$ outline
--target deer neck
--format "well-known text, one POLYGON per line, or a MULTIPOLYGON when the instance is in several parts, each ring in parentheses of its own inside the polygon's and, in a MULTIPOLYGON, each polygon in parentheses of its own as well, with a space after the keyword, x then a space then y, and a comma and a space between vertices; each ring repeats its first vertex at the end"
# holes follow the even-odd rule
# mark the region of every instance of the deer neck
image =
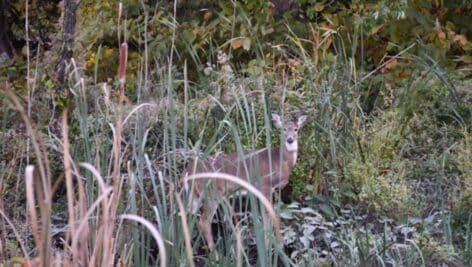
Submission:
POLYGON ((284 155, 284 161, 287 162, 288 165, 291 169, 296 163, 297 159, 297 155, 298 149, 288 149, 287 146, 284 150, 283 157, 284 155))

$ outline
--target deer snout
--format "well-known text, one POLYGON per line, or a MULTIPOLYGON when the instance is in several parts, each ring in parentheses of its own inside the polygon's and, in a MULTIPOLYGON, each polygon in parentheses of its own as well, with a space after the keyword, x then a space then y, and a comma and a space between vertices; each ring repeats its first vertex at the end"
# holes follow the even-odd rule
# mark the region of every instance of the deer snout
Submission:
POLYGON ((287 137, 287 142, 288 144, 292 144, 294 142, 294 138, 293 137, 289 137, 288 139, 287 137))

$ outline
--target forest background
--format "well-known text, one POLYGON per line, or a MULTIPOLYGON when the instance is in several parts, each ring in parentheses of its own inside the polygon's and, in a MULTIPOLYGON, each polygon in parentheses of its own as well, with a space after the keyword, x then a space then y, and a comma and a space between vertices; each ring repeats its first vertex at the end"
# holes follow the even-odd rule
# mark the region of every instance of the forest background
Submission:
POLYGON ((114 1, 70 0, 0 1, 0 227, 0 264, 87 265, 153 266, 208 265, 389 266, 472 266, 472 2, 466 0, 334 1, 327 0, 217 1, 114 1), (270 124, 270 112, 278 112, 289 118, 305 113, 310 119, 301 131, 298 161, 288 187, 277 195, 274 206, 280 217, 284 245, 278 244, 271 230, 263 227, 255 201, 250 200, 252 213, 244 212, 240 224, 231 224, 235 215, 229 205, 222 205, 214 231, 218 231, 220 261, 209 255, 196 224, 196 216, 189 214, 179 180, 183 167, 190 158, 220 152, 245 151, 279 144, 278 132, 270 124))

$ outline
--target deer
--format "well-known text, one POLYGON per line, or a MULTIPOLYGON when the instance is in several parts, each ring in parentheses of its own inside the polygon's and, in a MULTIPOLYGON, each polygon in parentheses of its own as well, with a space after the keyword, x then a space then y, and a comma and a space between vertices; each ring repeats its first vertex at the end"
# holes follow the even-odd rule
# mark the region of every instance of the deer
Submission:
POLYGON ((294 121, 283 122, 281 117, 273 112, 272 119, 276 127, 283 129, 284 144, 282 148, 276 147, 271 149, 267 148, 245 154, 242 158, 237 152, 227 154, 221 153, 213 155, 206 159, 202 160, 194 159, 186 168, 182 173, 184 186, 191 197, 192 212, 201 211, 199 220, 197 225, 202 232, 208 248, 210 252, 214 252, 215 246, 211 227, 211 223, 222 197, 226 196, 240 189, 238 185, 230 182, 219 179, 202 179, 190 181, 186 178, 190 175, 207 172, 215 172, 224 173, 236 176, 255 185, 268 200, 271 200, 271 195, 273 191, 284 188, 288 184, 290 175, 297 161, 298 149, 298 130, 305 122, 308 116, 304 115, 300 116, 294 121))

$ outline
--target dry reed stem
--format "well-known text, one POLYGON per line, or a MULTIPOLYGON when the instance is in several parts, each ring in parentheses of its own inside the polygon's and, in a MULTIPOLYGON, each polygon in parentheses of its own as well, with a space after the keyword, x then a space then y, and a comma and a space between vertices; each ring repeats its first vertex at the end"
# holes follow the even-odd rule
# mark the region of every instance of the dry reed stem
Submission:
POLYGON ((92 165, 88 163, 80 163, 79 165, 85 168, 90 171, 97 180, 98 183, 101 191, 104 192, 107 188, 107 186, 101 175, 96 168, 92 165))
POLYGON ((51 242, 50 228, 51 212, 51 174, 49 160, 47 156, 45 147, 31 120, 20 101, 20 100, 13 91, 7 88, 2 88, 8 98, 11 102, 11 108, 19 112, 26 127, 28 135, 33 146, 40 175, 40 184, 34 183, 34 167, 29 165, 25 171, 26 180, 28 184, 26 189, 27 193, 28 212, 32 216, 31 219, 33 234, 38 251, 39 259, 43 265, 47 265, 50 261, 51 252, 50 248, 51 242), (41 215, 41 230, 38 226, 38 218, 35 206, 35 189, 38 197, 37 203, 39 207, 41 215))
POLYGON ((20 235, 16 229, 14 225, 4 213, 1 209, 0 212, 0 214, 11 228, 20 246, 20 247, 25 259, 28 261, 30 261, 30 259, 27 251, 23 241, 22 240, 20 235))
POLYGON ((119 3, 118 12, 118 24, 121 22, 123 6, 122 2, 119 3))
POLYGON ((54 183, 51 188, 51 196, 54 196, 59 188, 59 187, 62 182, 64 178, 65 174, 64 172, 60 172, 62 173, 57 177, 55 182, 54 183))
MULTIPOLYGON (((237 220, 235 224, 231 224, 231 228, 232 227, 235 234, 236 242, 236 266, 238 267, 242 267, 242 252, 243 248, 242 244, 241 231, 240 227, 241 221, 237 220)), ((232 207, 232 205, 228 200, 227 198, 223 198, 222 202, 223 201, 227 207, 231 208, 232 212, 234 213, 234 211, 232 207)))
MULTIPOLYGON (((68 220, 70 235, 66 235, 66 244, 69 244, 69 239, 76 239, 75 228, 75 221, 76 217, 74 207, 75 206, 74 195, 75 190, 74 190, 72 177, 71 162, 70 147, 68 135, 67 110, 64 110, 62 118, 62 125, 63 151, 64 155, 63 156, 65 177, 66 179, 67 201, 68 211, 68 220)), ((79 258, 78 260, 77 250, 72 250, 72 262, 75 264, 79 264, 79 258)))
POLYGON ((117 111, 117 115, 115 124, 115 128, 113 132, 112 163, 112 179, 113 193, 110 202, 105 201, 106 209, 103 210, 103 251, 102 266, 110 266, 111 262, 110 261, 111 245, 109 242, 113 236, 114 222, 116 218, 120 195, 123 182, 121 178, 121 159, 123 120, 123 112, 121 103, 124 98, 124 85, 126 70, 128 48, 126 43, 123 43, 120 49, 120 64, 119 68, 120 82, 120 102, 117 111))
POLYGON ((264 206, 269 214, 273 222, 276 234, 278 240, 282 245, 283 241, 280 229, 280 223, 275 212, 275 211, 270 202, 261 192, 248 182, 238 177, 228 174, 216 172, 208 172, 204 173, 200 173, 189 175, 185 178, 190 180, 199 179, 206 179, 204 178, 213 179, 220 179, 228 181, 236 184, 242 187, 250 192, 258 198, 264 206))
MULTIPOLYGON (((79 212, 78 210, 78 216, 75 210, 76 218, 74 219, 84 218, 87 212, 87 208, 88 204, 87 198, 84 187, 83 182, 85 178, 81 176, 76 165, 74 161, 70 160, 72 174, 76 177, 76 184, 78 191, 78 199, 75 204, 78 205, 79 212)), ((80 253, 79 257, 82 266, 88 266, 88 260, 90 257, 89 252, 89 247, 87 241, 89 237, 89 228, 87 223, 84 227, 84 229, 79 232, 76 231, 76 235, 74 239, 78 239, 78 242, 84 247, 78 252, 80 253)), ((75 220, 75 225, 77 225, 81 222, 75 220)), ((65 176, 65 173, 63 171, 62 176, 65 176)))
MULTIPOLYGON (((51 190, 51 184, 47 185, 48 190, 48 194, 44 193, 42 189, 41 179, 35 182, 33 180, 33 186, 36 193, 37 205, 38 203, 40 214, 40 220, 41 224, 39 229, 40 239, 41 243, 37 244, 38 250, 42 251, 40 254, 39 260, 43 266, 50 264, 51 258, 51 237, 50 233, 51 211, 51 207, 52 195, 50 194, 51 190)), ((33 179, 38 176, 33 174, 33 179)), ((33 196, 33 203, 34 201, 34 194, 33 196)))
POLYGON ((102 228, 100 224, 98 227, 98 229, 95 234, 96 234, 95 244, 97 244, 93 249, 91 256, 89 260, 89 266, 104 266, 100 264, 99 264, 98 260, 97 260, 100 248, 101 248, 101 240, 103 239, 103 235, 101 231, 102 228))
POLYGON ((35 201, 33 185, 34 175, 34 165, 30 165, 26 167, 25 173, 25 177, 26 195, 27 207, 29 215, 31 222, 32 233, 36 244, 40 246, 40 239, 38 225, 37 223, 38 221, 37 213, 35 207, 35 201))
POLYGON ((124 85, 126 81, 126 70, 128 58, 128 47, 127 43, 122 43, 120 47, 120 51, 119 66, 118 74, 120 86, 120 101, 124 101, 124 85))
POLYGON ((26 179, 28 183, 27 188, 27 203, 29 204, 28 213, 33 216, 31 219, 33 233, 39 253, 39 257, 43 265, 49 263, 50 257, 50 252, 51 238, 49 228, 50 224, 51 206, 51 175, 49 160, 43 143, 39 137, 31 120, 20 101, 20 100, 13 91, 7 88, 1 88, 5 93, 12 103, 11 104, 11 108, 19 112, 26 127, 29 137, 34 149, 41 180, 40 184, 34 183, 34 167, 29 165, 25 171, 26 179), (38 218, 35 207, 35 191, 36 189, 41 216, 41 229, 39 229, 37 220, 38 218))
POLYGON ((46 155, 44 147, 42 143, 36 134, 36 131, 31 121, 26 112, 19 99, 11 90, 6 88, 7 89, 2 89, 6 94, 9 99, 13 102, 11 108, 19 112, 26 127, 29 136, 33 145, 35 151, 37 163, 42 181, 43 190, 45 193, 45 195, 50 195, 50 176, 49 161, 46 155))
MULTIPOLYGON (((78 192, 79 196, 79 211, 80 217, 78 218, 84 218, 87 213, 88 208, 87 207, 88 205, 87 198, 84 187, 83 182, 79 175, 76 175, 77 179, 78 192)), ((76 238, 78 238, 82 245, 83 246, 88 248, 87 242, 89 235, 90 231, 89 226, 90 225, 86 224, 83 230, 84 231, 78 232, 76 230, 76 238)), ((83 265, 86 266, 90 263, 88 261, 90 257, 89 253, 89 249, 83 249, 81 250, 81 254, 80 256, 83 262, 83 265)))
POLYGON ((34 183, 34 165, 28 165, 25 170, 26 190, 27 207, 31 222, 32 230, 36 245, 38 249, 38 260, 44 265, 50 264, 50 245, 51 245, 49 228, 50 222, 50 211, 51 195, 45 195, 41 190, 41 186, 34 183), (38 195, 38 203, 41 215, 41 230, 38 225, 38 217, 35 205, 36 204, 34 191, 36 191, 38 195))
MULTIPOLYGON (((87 211, 87 212, 81 219, 79 223, 79 225, 76 229, 76 235, 79 236, 84 229, 88 226, 88 221, 92 214, 97 208, 108 196, 112 191, 111 187, 105 189, 94 202, 87 211)), ((78 244, 79 240, 80 239, 76 238, 72 240, 72 246, 71 244, 72 249, 77 249, 78 244)))
POLYGON ((123 125, 124 126, 133 114, 143 107, 147 106, 151 106, 152 107, 156 105, 148 103, 144 103, 142 104, 141 104, 133 108, 133 110, 129 112, 129 113, 123 121, 122 123, 123 125))
MULTIPOLYGON (((111 248, 110 245, 110 241, 112 238, 115 218, 117 203, 112 208, 111 206, 116 199, 115 194, 112 194, 110 198, 104 197, 99 197, 99 201, 103 203, 101 211, 102 214, 101 223, 96 234, 97 237, 96 244, 101 244, 94 247, 94 248, 90 262, 91 264, 95 263, 97 257, 101 256, 101 266, 111 266, 112 259, 110 257, 111 248), (101 255, 99 254, 101 248, 101 255)), ((80 163, 80 165, 89 170, 97 180, 101 191, 101 196, 108 196, 108 193, 103 194, 108 191, 108 187, 102 177, 98 171, 95 167, 88 163, 80 163)), ((112 192, 115 192, 114 187, 112 192)), ((82 220, 81 224, 84 222, 82 220)))
POLYGON ((166 251, 164 243, 162 238, 160 234, 156 228, 155 229, 154 225, 145 219, 139 216, 131 214, 124 214, 119 217, 122 219, 126 219, 138 222, 140 223, 148 229, 151 233, 156 241, 156 243, 159 249, 160 265, 162 267, 166 267, 166 251))
POLYGON ((182 222, 182 226, 185 244, 186 252, 190 267, 194 267, 193 253, 191 243, 191 239, 190 232, 188 228, 187 213, 186 215, 185 209, 179 194, 175 191, 175 198, 178 205, 179 211, 179 215, 181 218, 182 222))

